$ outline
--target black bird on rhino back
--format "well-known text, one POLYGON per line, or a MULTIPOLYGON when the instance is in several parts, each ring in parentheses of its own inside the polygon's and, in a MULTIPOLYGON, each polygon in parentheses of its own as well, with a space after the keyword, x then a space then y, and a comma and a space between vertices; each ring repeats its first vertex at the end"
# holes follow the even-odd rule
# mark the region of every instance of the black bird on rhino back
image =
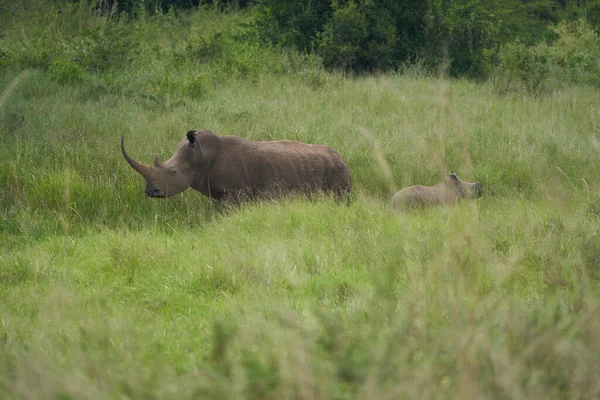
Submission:
POLYGON ((162 163, 156 155, 153 166, 140 163, 129 156, 124 147, 124 137, 121 138, 121 147, 123 155, 130 165, 146 179, 146 194, 151 197, 166 197, 176 195, 190 187, 213 199, 219 203, 230 204, 239 203, 248 198, 270 198, 297 194, 310 195, 314 193, 331 193, 339 200, 348 198, 351 188, 351 177, 349 169, 339 154, 328 146, 308 144, 288 140, 274 141, 253 141, 233 136, 220 136, 208 131, 189 131, 177 146, 174 155, 168 160, 162 163))

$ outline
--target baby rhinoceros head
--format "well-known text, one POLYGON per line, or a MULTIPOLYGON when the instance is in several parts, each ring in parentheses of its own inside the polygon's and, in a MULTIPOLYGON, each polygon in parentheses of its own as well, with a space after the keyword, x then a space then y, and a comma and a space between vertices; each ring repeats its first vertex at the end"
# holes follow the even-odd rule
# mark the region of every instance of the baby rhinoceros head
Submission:
POLYGON ((470 199, 477 198, 481 197, 483 191, 480 182, 469 182, 461 181, 457 176, 456 172, 452 172, 451 174, 444 178, 444 184, 450 189, 456 193, 459 198, 465 198, 470 199))

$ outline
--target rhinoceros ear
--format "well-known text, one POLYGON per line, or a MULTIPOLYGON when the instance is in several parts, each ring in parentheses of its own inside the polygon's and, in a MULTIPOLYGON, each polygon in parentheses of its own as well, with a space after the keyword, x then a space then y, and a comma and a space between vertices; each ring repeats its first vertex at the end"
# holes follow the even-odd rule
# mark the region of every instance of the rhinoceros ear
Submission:
POLYGON ((190 143, 190 144, 194 144, 195 140, 196 140, 196 136, 195 135, 196 131, 192 130, 191 130, 187 132, 186 136, 190 143))
POLYGON ((457 175, 455 171, 453 171, 450 175, 450 176, 453 180, 458 181, 457 175))

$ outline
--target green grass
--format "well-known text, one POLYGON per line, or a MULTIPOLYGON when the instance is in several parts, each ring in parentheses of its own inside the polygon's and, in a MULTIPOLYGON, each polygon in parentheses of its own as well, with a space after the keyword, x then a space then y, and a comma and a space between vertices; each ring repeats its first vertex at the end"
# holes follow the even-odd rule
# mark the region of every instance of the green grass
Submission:
MULTIPOLYGON (((308 66, 287 71, 251 69, 248 76, 229 69, 227 78, 215 72, 226 55, 204 66, 204 93, 190 92, 185 85, 200 72, 191 66, 171 70, 174 52, 153 59, 147 37, 138 32, 139 56, 123 69, 83 73, 81 80, 68 82, 42 66, 20 76, 15 65, 0 71, 0 139, 0 398, 275 398, 327 399, 372 398, 597 398, 600 394, 600 187, 598 90, 576 86, 537 97, 497 94, 491 85, 427 78, 418 73, 349 79, 308 66), (203 196, 190 190, 167 201, 145 198, 142 179, 127 165, 119 150, 119 137, 125 133, 129 153, 147 163, 155 153, 166 159, 188 129, 205 129, 259 140, 290 139, 331 145, 348 161, 353 177, 353 198, 350 207, 326 200, 289 200, 250 204, 221 216, 203 196), (398 215, 391 212, 390 195, 399 186, 437 183, 453 169, 465 180, 482 182, 484 198, 398 215), (174 84, 169 89, 154 83, 165 71, 174 84), (157 61, 152 65, 143 64, 144 57, 157 61)), ((194 14, 181 17, 181 27, 171 32, 174 47, 209 18, 194 14)), ((254 49, 275 64, 285 56, 254 49)), ((140 26, 152 33, 164 20, 140 26)), ((3 39, 0 48, 14 45, 3 39)))

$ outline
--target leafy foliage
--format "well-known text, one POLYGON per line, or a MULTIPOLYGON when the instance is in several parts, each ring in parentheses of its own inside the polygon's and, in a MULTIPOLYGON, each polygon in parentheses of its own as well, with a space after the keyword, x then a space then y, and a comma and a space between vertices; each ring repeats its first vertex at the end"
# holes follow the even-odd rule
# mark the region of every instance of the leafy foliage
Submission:
POLYGON ((505 85, 497 88, 507 92, 515 82, 522 84, 527 91, 531 93, 539 92, 550 75, 550 70, 552 66, 552 62, 550 52, 550 48, 545 44, 532 47, 527 47, 521 43, 510 43, 504 46, 499 56, 501 68, 504 75, 504 80, 499 81, 497 85, 505 85))
POLYGON ((442 0, 432 1, 428 16, 428 46, 428 56, 433 64, 438 60, 448 63, 448 68, 453 75, 465 75, 473 77, 481 77, 486 76, 496 51, 499 45, 501 26, 501 21, 497 18, 496 9, 498 2, 474 0, 470 1, 449 2, 442 0))
POLYGON ((221 82, 231 78, 256 80, 262 74, 284 74, 294 71, 303 71, 306 78, 318 84, 320 67, 318 59, 287 49, 277 49, 262 43, 248 13, 223 13, 213 8, 203 7, 194 12, 180 13, 172 9, 165 13, 154 13, 140 9, 135 17, 124 14, 103 15, 97 13, 94 3, 79 2, 60 5, 39 0, 34 0, 29 4, 21 4, 3 18, 6 35, 12 37, 20 37, 19 41, 0 39, 0 69, 37 69, 49 72, 54 79, 62 83, 87 81, 91 84, 103 87, 111 86, 115 91, 128 90, 122 81, 120 89, 109 77, 123 71, 131 71, 130 77, 124 79, 130 81, 138 78, 145 80, 149 93, 143 95, 148 99, 161 101, 157 96, 174 96, 179 95, 204 96, 221 82), (23 30, 23 21, 29 24, 23 30))
POLYGON ((379 70, 388 69, 394 65, 397 38, 394 22, 390 16, 376 7, 373 2, 363 2, 360 7, 357 3, 350 2, 344 5, 333 3, 333 15, 325 25, 323 30, 318 39, 319 52, 326 67, 341 69, 345 71, 351 71, 355 69, 361 71, 373 69, 379 70))
POLYGON ((541 43, 530 47, 518 42, 505 44, 499 54, 499 61, 497 87, 503 91, 508 91, 514 88, 522 87, 530 93, 539 93, 546 89, 563 85, 567 83, 580 84, 588 84, 596 86, 600 85, 600 40, 598 35, 583 18, 573 22, 563 21, 553 30, 558 37, 552 44, 541 43))
POLYGON ((344 0, 338 1, 324 0, 291 2, 276 0, 259 0, 254 10, 256 23, 262 38, 276 45, 293 46, 303 51, 316 51, 322 58, 326 67, 348 71, 386 70, 397 66, 399 61, 414 60, 422 44, 424 20, 425 1, 417 1, 412 4, 390 1, 356 0, 344 0))
MULTIPOLYGON (((138 58, 135 53, 142 51, 169 57, 185 56, 186 51, 200 51, 195 55, 204 59, 202 65, 213 64, 223 75, 231 73, 240 76, 271 70, 284 71, 288 66, 276 66, 279 53, 286 48, 285 55, 303 53, 311 66, 318 57, 327 69, 353 73, 399 70, 415 63, 432 71, 442 70, 450 75, 484 79, 494 74, 494 66, 506 62, 510 49, 500 53, 503 46, 518 43, 528 47, 562 41, 558 46, 578 53, 566 56, 574 65, 556 70, 571 74, 569 82, 592 82, 597 72, 590 65, 591 59, 577 61, 577 57, 584 57, 579 49, 571 49, 565 38, 578 34, 561 31, 580 20, 588 21, 589 28, 597 33, 600 10, 600 0, 569 2, 554 0, 509 0, 500 2, 493 0, 414 0, 409 2, 364 0, 257 0, 253 3, 230 1, 203 2, 178 0, 163 0, 152 2, 131 0, 115 3, 103 0, 88 0, 71 2, 31 0, 21 4, 7 4, 0 18, 9 31, 17 27, 16 21, 26 14, 37 13, 40 24, 28 28, 22 36, 21 43, 7 43, 0 50, 0 67, 14 66, 52 70, 60 80, 81 79, 81 70, 103 72, 131 65, 148 54, 138 58), (217 15, 220 20, 227 20, 220 11, 249 7, 242 25, 229 24, 218 32, 194 32, 180 36, 188 50, 178 46, 165 51, 155 42, 150 49, 137 49, 140 35, 152 35, 144 29, 146 20, 160 20, 164 28, 172 33, 176 22, 190 26, 191 20, 181 9, 194 7, 200 15, 217 15), (131 19, 142 22, 138 24, 128 24, 131 19), (221 62, 213 62, 221 56, 221 62)), ((518 54, 537 53, 533 58, 541 57, 542 47, 535 50, 523 50, 518 54)), ((594 39, 590 37, 584 45, 589 47, 594 39)), ((542 87, 534 79, 530 85, 542 87)))
POLYGON ((498 61, 500 45, 517 40, 526 45, 534 45, 542 41, 551 40, 558 36, 549 26, 562 20, 573 20, 587 14, 593 19, 600 9, 600 2, 596 0, 564 3, 556 0, 510 0, 501 2, 492 0, 417 0, 408 2, 361 0, 301 0, 290 2, 279 0, 258 0, 254 10, 255 22, 262 39, 279 46, 291 46, 306 52, 315 52, 321 56, 326 67, 351 72, 358 72, 396 69, 407 63, 424 60, 430 68, 445 65, 452 76, 488 77, 494 63, 498 61))
POLYGON ((573 22, 563 21, 553 30, 559 38, 552 45, 554 52, 554 57, 558 67, 571 82, 578 83, 591 83, 596 85, 600 83, 600 39, 598 34, 584 18, 573 22))
MULTIPOLYGON (((115 13, 126 13, 131 15, 142 14, 148 12, 165 12, 171 9, 191 9, 199 7, 207 6, 218 10, 235 9, 243 8, 248 6, 251 0, 155 0, 151 1, 145 0, 93 0, 95 5, 99 11, 105 14, 115 13)), ((73 1, 83 1, 81 0, 70 0, 73 1)))
POLYGON ((130 62, 137 52, 137 42, 134 37, 134 25, 129 23, 126 16, 110 18, 95 18, 92 10, 87 3, 58 5, 52 3, 36 2, 28 7, 24 6, 15 9, 13 15, 7 14, 3 19, 4 25, 11 36, 20 28, 18 21, 25 15, 35 15, 35 23, 29 25, 22 33, 19 42, 5 42, 7 58, 12 66, 24 69, 33 68, 58 71, 58 75, 63 76, 83 70, 93 72, 100 72, 122 68, 130 62))

